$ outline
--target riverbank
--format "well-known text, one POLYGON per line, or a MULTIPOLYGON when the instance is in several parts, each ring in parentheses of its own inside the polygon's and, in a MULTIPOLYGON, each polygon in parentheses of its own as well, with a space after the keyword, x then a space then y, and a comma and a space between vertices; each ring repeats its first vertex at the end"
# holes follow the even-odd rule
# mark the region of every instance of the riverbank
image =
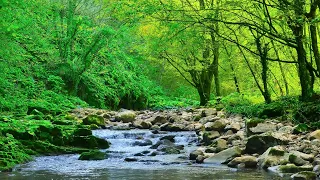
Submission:
POLYGON ((90 125, 86 125, 70 116, 66 115, 57 115, 54 117, 51 115, 44 115, 38 111, 34 111, 30 115, 22 116, 2 116, 0 119, 0 171, 11 171, 14 166, 18 164, 27 162, 33 159, 32 157, 42 155, 46 155, 69 154, 86 152, 95 149, 108 148, 109 144, 108 142, 92 135, 91 129, 90 125))
MULTIPOLYGON (((198 149, 190 153, 189 159, 194 163, 223 164, 230 167, 241 169, 245 168, 256 169, 262 169, 276 173, 282 176, 288 176, 292 175, 292 178, 315 179, 320 171, 320 157, 319 153, 320 141, 320 131, 306 132, 304 127, 300 125, 294 125, 290 122, 286 122, 273 119, 259 120, 261 119, 250 119, 237 115, 228 116, 225 112, 210 108, 189 108, 189 109, 154 111, 135 111, 121 110, 118 112, 93 109, 78 109, 73 111, 71 115, 79 119, 84 119, 88 116, 92 116, 103 117, 105 124, 105 128, 116 130, 145 129, 149 129, 156 133, 163 131, 196 131, 201 144, 198 149)), ((170 147, 170 152, 179 153, 178 147, 170 147)))

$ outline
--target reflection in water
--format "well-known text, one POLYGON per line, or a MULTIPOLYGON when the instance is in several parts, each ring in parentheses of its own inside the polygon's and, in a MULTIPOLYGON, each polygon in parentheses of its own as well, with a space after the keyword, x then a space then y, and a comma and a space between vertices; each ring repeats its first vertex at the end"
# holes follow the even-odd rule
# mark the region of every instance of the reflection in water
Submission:
POLYGON ((196 179, 203 180, 218 180, 222 179, 227 180, 279 180, 284 178, 277 177, 262 171, 237 171, 228 167, 219 165, 195 164, 191 164, 188 158, 188 154, 192 151, 196 149, 197 137, 194 132, 182 132, 163 134, 152 134, 150 131, 144 130, 118 131, 104 130, 96 130, 93 135, 106 139, 112 143, 108 150, 109 158, 101 161, 78 161, 79 155, 72 155, 50 156, 38 157, 32 162, 19 166, 11 173, 0 173, 0 180, 62 180, 66 179, 75 180, 149 180, 192 180, 196 179), (139 139, 148 139, 155 143, 162 137, 169 134, 174 135, 176 144, 184 146, 184 150, 181 154, 173 155, 163 155, 135 157, 139 161, 135 162, 125 162, 123 158, 131 157, 136 153, 148 150, 152 151, 149 146, 137 146, 133 143, 139 139))

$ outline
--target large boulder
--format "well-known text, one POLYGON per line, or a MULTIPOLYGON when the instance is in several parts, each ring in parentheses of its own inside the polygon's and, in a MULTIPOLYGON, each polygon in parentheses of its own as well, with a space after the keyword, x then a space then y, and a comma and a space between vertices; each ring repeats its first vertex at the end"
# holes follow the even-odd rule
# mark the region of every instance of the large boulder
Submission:
POLYGON ((237 157, 235 158, 227 164, 230 167, 237 167, 238 165, 243 163, 246 169, 247 168, 256 168, 257 164, 257 162, 258 162, 256 157, 252 156, 240 156, 242 157, 237 157))
POLYGON ((258 135, 254 135, 249 137, 247 142, 245 152, 249 154, 253 154, 256 153, 261 154, 265 152, 269 147, 272 147, 278 145, 286 145, 289 143, 289 139, 284 136, 283 135, 283 134, 276 133, 272 133, 268 132, 269 133, 265 133, 258 135))
POLYGON ((91 150, 93 151, 85 152, 81 153, 80 158, 79 156, 79 160, 102 160, 106 158, 106 154, 100 151, 96 150, 91 150))
POLYGON ((232 158, 236 157, 241 156, 242 152, 240 148, 237 146, 235 146, 220 152, 204 160, 204 163, 217 164, 222 164, 230 162, 232 159, 232 158))
POLYGON ((123 123, 127 123, 135 121, 136 115, 134 111, 126 110, 123 111, 116 114, 115 119, 117 121, 122 121, 123 123))

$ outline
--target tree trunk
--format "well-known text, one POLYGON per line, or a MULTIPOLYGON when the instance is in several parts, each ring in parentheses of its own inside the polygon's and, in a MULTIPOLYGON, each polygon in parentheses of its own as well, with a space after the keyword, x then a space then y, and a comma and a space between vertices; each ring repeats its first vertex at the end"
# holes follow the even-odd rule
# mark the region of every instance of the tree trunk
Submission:
POLYGON ((202 86, 197 87, 198 93, 199 93, 200 101, 200 106, 204 106, 207 105, 207 104, 210 99, 211 83, 209 85, 205 85, 201 87, 202 86))
POLYGON ((297 45, 296 49, 298 57, 298 71, 300 80, 301 90, 301 100, 304 101, 309 101, 312 96, 313 92, 313 88, 312 88, 310 75, 308 71, 308 66, 306 58, 306 52, 303 45, 303 29, 302 25, 301 25, 294 27, 293 30, 295 36, 295 40, 297 45))

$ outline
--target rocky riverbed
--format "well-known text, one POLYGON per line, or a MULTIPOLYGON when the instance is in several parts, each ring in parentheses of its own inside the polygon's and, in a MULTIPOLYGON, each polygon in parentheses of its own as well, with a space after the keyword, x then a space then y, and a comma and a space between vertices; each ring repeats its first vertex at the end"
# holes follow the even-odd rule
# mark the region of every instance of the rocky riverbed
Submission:
MULTIPOLYGON (((145 129, 150 129, 155 134, 164 132, 195 131, 199 140, 198 148, 190 153, 188 157, 192 163, 205 164, 220 164, 234 168, 243 169, 263 169, 270 172, 273 172, 281 176, 291 177, 293 179, 316 179, 320 173, 320 130, 307 133, 302 133, 299 126, 295 126, 289 122, 281 122, 274 119, 258 120, 260 119, 250 119, 235 115, 228 116, 225 112, 210 108, 196 109, 190 108, 190 109, 155 111, 132 111, 123 109, 117 112, 111 111, 92 109, 77 109, 72 111, 71 115, 83 121, 83 123, 90 124, 92 128, 100 128, 116 130, 145 129)), ((150 145, 153 151, 143 152, 137 152, 136 156, 140 155, 143 156, 148 155, 155 156, 165 154, 178 154, 184 149, 184 145, 174 145, 174 136, 169 135, 164 137, 157 142, 153 142, 147 139, 140 138, 136 143, 141 146, 150 145)), ((136 161, 136 158, 127 158, 126 161, 136 161)))

